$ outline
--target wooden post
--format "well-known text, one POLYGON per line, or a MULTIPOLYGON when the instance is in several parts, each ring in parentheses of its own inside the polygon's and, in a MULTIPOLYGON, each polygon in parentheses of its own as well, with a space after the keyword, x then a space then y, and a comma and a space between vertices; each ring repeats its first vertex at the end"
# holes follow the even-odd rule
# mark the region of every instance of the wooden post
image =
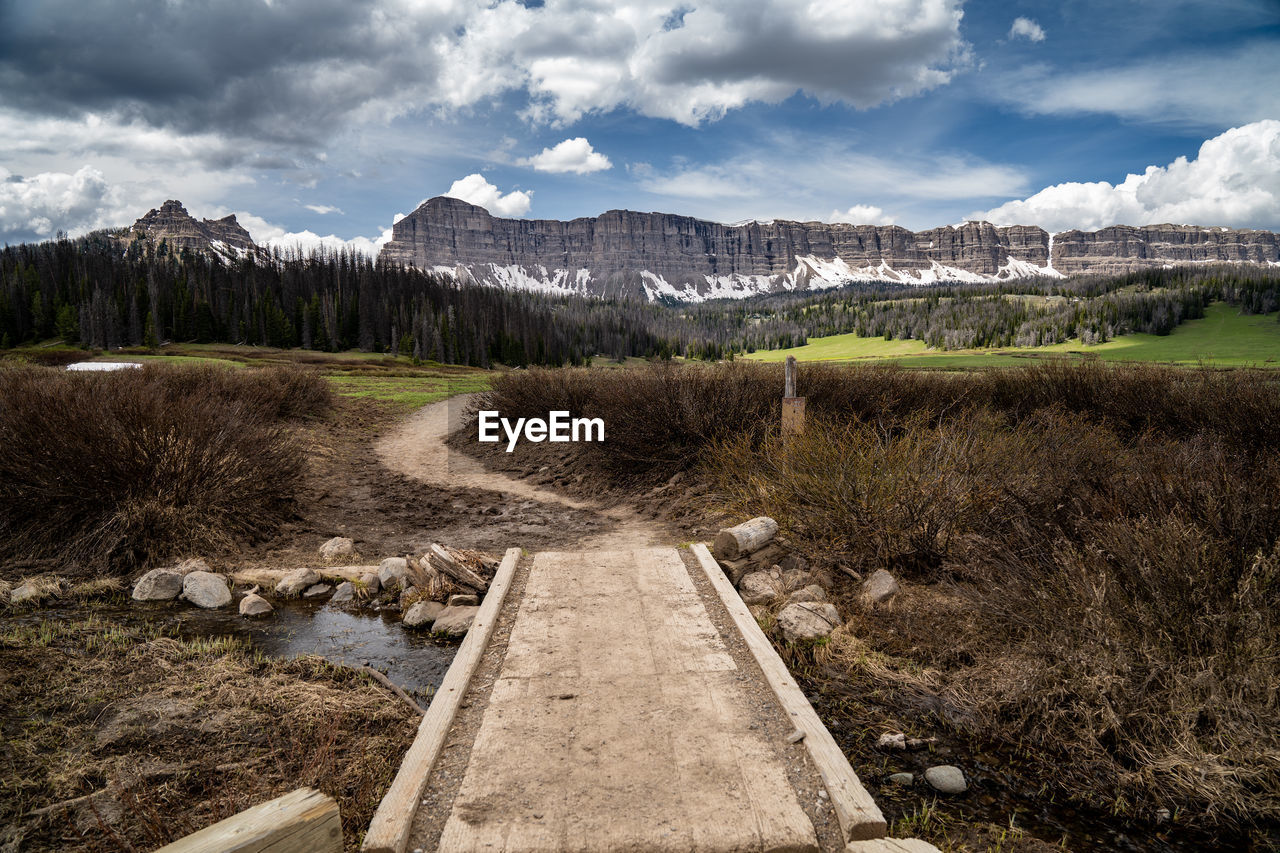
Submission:
POLYGON ((782 403, 782 431, 784 435, 794 435, 804 432, 805 414, 805 398, 797 397, 796 392, 797 362, 794 356, 788 356, 785 365, 785 380, 784 397, 782 403))

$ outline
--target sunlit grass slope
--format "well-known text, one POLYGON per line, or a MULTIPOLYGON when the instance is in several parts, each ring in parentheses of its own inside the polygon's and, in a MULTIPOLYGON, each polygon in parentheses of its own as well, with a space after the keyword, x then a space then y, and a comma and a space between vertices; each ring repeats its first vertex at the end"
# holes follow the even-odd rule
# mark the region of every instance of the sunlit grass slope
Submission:
POLYGON ((969 368, 1025 363, 1040 358, 1099 358, 1109 361, 1140 361, 1185 364, 1207 363, 1223 367, 1238 366, 1280 367, 1280 325, 1275 314, 1242 316, 1235 307, 1217 302, 1206 310, 1206 318, 1183 323, 1167 336, 1140 334, 1127 335, 1099 345, 1084 347, 1078 339, 1062 344, 1031 348, 979 349, 947 351, 928 349, 922 341, 864 338, 850 334, 811 339, 804 347, 752 353, 745 357, 765 361, 781 361, 791 354, 800 360, 896 362, 905 366, 969 368))

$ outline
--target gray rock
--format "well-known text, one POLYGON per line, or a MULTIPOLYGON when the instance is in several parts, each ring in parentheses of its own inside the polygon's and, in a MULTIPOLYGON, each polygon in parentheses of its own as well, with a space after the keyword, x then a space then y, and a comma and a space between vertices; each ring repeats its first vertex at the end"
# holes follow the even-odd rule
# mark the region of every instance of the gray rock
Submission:
POLYGON ((891 600, 899 591, 899 585, 892 575, 886 570, 880 568, 864 581, 861 593, 861 597, 864 603, 871 606, 875 606, 891 600))
POLYGON ((777 567, 781 572, 781 577, 784 588, 789 591, 793 590, 797 590, 810 585, 813 583, 813 578, 809 571, 793 569, 784 569, 780 563, 777 567))
POLYGON ((276 584, 275 591, 277 595, 289 597, 300 595, 303 591, 318 583, 321 579, 316 572, 309 568, 299 568, 288 573, 276 584))
POLYGON ((408 565, 405 557, 391 557, 383 560, 379 566, 378 575, 381 587, 388 590, 404 585, 408 572, 408 565))
POLYGON ((216 609, 231 604, 232 596, 225 579, 220 575, 208 572, 195 571, 186 575, 183 581, 182 598, 199 607, 207 609, 216 609))
POLYGON ((446 607, 437 615, 432 629, 434 633, 455 637, 464 635, 470 627, 479 609, 477 606, 461 606, 457 607, 446 607))
POLYGON ((910 786, 914 784, 915 778, 912 773, 904 772, 891 774, 888 778, 887 781, 893 784, 904 786, 910 786))
POLYGON ((784 572, 807 572, 809 568, 808 561, 801 555, 794 553, 790 553, 777 562, 779 566, 784 572))
POLYGON ((763 604, 773 601, 779 596, 778 582, 766 572, 753 572, 743 576, 739 584, 739 591, 742 599, 747 605, 763 604))
POLYGON ((332 588, 329 584, 321 583, 316 583, 305 590, 302 594, 304 598, 314 598, 323 596, 329 593, 332 588))
POLYGON ((350 556, 355 553, 353 540, 345 537, 334 537, 320 546, 319 552, 321 557, 327 560, 342 557, 350 556))
POLYGON ((420 601, 410 606, 404 614, 401 622, 408 627, 430 627, 437 619, 439 615, 445 608, 441 603, 433 601, 420 601))
POLYGON ((812 584, 799 589, 790 595, 790 601, 795 602, 827 602, 827 597, 825 592, 819 585, 812 584))
POLYGON ((957 794, 964 793, 967 789, 968 785, 963 773, 959 768, 951 765, 941 765, 927 768, 924 773, 925 779, 935 790, 945 794, 957 794))
POLYGON ((906 736, 901 733, 888 732, 881 734, 876 743, 876 747, 880 749, 895 750, 906 750, 906 736))
POLYGON ((154 569, 142 575, 135 584, 132 593, 132 599, 139 601, 173 600, 183 592, 184 575, 176 570, 166 569, 154 569))
POLYGON ((202 558, 189 558, 179 563, 171 569, 184 577, 194 571, 213 572, 208 563, 202 558))
POLYGON ((365 594, 370 596, 377 595, 381 589, 381 582, 377 573, 370 572, 361 575, 359 582, 362 587, 365 594))
POLYGON ((41 593, 38 587, 34 584, 30 582, 26 582, 12 589, 10 593, 10 602, 16 605, 31 600, 39 598, 41 593))
POLYGON ((838 612, 834 606, 828 603, 808 602, 790 603, 779 612, 776 623, 784 639, 790 642, 819 639, 827 636, 842 623, 838 612))
POLYGON ((333 603, 343 603, 353 601, 355 594, 355 587, 353 583, 349 581, 345 581, 337 586, 330 600, 333 603))
POLYGON ((450 607, 461 606, 475 606, 479 604, 478 596, 474 594, 454 594, 449 597, 446 605, 450 607))
POLYGON ((239 612, 241 616, 248 617, 256 617, 268 615, 272 613, 274 609, 270 602, 255 593, 250 593, 241 599, 239 606, 239 612))

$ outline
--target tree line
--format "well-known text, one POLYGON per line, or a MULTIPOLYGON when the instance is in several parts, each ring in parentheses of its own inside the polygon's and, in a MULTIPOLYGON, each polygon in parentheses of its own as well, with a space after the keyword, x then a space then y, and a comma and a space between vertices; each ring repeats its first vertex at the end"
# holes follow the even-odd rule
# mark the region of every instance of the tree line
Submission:
POLYGON ((660 303, 534 293, 456 283, 451 277, 379 262, 354 252, 265 252, 234 259, 137 240, 106 232, 0 249, 0 349, 57 337, 90 348, 153 346, 165 341, 392 352, 424 360, 466 365, 576 365, 596 356, 721 360, 752 351, 802 346, 811 337, 853 332, 868 337, 918 339, 937 349, 1039 346, 1078 338, 1087 346, 1133 332, 1167 334, 1182 322, 1202 316, 1208 303, 1221 298, 1248 313, 1270 313, 1280 307, 1280 270, 1234 265, 1145 270, 1123 275, 919 287, 894 283, 861 283, 830 291, 770 294, 743 300, 719 300, 700 304, 660 303))

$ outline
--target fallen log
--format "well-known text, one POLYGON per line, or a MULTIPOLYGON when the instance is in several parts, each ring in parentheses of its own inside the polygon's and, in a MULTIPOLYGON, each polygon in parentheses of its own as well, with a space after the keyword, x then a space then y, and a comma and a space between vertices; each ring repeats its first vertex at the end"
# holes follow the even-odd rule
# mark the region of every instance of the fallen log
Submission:
POLYGON ((474 562, 479 566, 479 561, 469 561, 466 555, 454 549, 433 543, 428 549, 424 558, 430 567, 440 573, 447 576, 456 584, 467 588, 482 595, 488 588, 490 582, 465 563, 474 562))
POLYGON ((771 541, 777 533, 778 525, 773 519, 766 517, 758 517, 733 527, 721 529, 714 540, 713 550, 716 558, 723 560, 734 560, 759 550, 771 541))

